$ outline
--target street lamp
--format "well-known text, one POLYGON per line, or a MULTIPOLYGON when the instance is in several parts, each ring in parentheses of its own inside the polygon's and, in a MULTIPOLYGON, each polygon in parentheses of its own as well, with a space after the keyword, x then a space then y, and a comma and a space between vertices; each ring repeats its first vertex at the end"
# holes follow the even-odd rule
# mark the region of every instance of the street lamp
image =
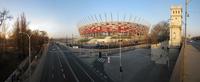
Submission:
POLYGON ((119 46, 120 44, 119 48, 120 46, 120 56, 119 54, 120 58, 120 81, 122 81, 122 71, 123 73, 122 66, 122 60, 121 56, 122 58, 121 52, 121 48, 122 44, 121 46, 122 39, 121 34, 122 36, 121 30, 120 28, 120 41, 119 46))
MULTIPOLYGON (((31 67, 31 39, 30 41, 32 34, 30 36, 28 33, 24 32, 19 32, 20 34, 24 34, 28 37, 29 41, 28 44, 29 42, 29 67, 31 67)), ((29 72, 29 77, 31 77, 31 69, 29 70, 30 74, 29 72)))
POLYGON ((188 6, 191 1, 192 0, 185 0, 185 25, 184 23, 185 27, 184 40, 183 50, 184 49, 183 55, 181 59, 184 60, 182 61, 182 65, 181 69, 182 67, 180 74, 181 72, 181 81, 184 82, 184 75, 185 77, 184 73, 185 71, 183 70, 185 70, 184 66, 185 62, 184 62, 185 57, 184 57, 186 49, 186 45, 187 39, 186 41, 187 37, 187 17, 189 17, 188 6))

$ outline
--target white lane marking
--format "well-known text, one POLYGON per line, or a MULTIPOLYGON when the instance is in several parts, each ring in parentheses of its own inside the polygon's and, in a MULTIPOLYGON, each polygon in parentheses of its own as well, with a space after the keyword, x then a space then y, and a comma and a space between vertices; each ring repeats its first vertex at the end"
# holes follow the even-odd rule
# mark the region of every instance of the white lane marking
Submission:
POLYGON ((62 68, 62 64, 60 64, 61 69, 62 68))
POLYGON ((65 74, 63 72, 62 76, 63 74, 63 78, 66 78, 65 74))
POLYGON ((76 80, 76 82, 79 82, 79 80, 73 70, 67 59, 64 58, 64 54, 56 44, 57 49, 61 54, 65 61, 69 67, 71 72, 72 72, 73 75, 76 80))
POLYGON ((77 61, 74 61, 80 68, 90 79, 91 80, 93 81, 91 82, 94 82, 94 80, 85 70, 77 61))
POLYGON ((103 75, 103 73, 100 73, 100 75, 103 75))
POLYGON ((62 67, 61 61, 59 55, 58 58, 59 62, 61 69, 62 67))
MULTIPOLYGON (((91 82, 94 82, 94 79, 84 70, 86 69, 82 69, 84 68, 76 61, 74 61, 80 68, 90 79, 91 80, 93 81, 91 82)), ((70 64, 68 62, 67 58, 64 58, 64 54, 57 45, 57 48, 60 52, 65 60, 66 61, 67 60, 66 64, 67 62, 69 66, 71 68, 70 64)))
POLYGON ((108 77, 104 75, 104 78, 106 78, 108 77))
POLYGON ((64 72, 64 70, 65 69, 61 68, 61 71, 64 72))
POLYGON ((54 78, 54 74, 52 72, 52 78, 54 78))
POLYGON ((54 70, 54 67, 52 65, 52 70, 54 70))

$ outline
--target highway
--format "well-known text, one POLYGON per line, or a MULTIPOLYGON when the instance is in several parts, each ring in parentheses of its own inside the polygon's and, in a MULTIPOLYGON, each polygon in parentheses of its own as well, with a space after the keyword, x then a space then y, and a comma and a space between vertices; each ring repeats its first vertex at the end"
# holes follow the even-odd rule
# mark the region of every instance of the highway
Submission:
POLYGON ((109 79, 102 78, 101 76, 100 76, 90 68, 78 58, 74 55, 65 47, 64 46, 53 43, 54 44, 50 44, 49 49, 47 53, 46 58, 44 62, 44 66, 41 77, 40 82, 113 82, 109 79))
POLYGON ((200 41, 192 41, 191 44, 193 46, 198 50, 200 51, 200 41))

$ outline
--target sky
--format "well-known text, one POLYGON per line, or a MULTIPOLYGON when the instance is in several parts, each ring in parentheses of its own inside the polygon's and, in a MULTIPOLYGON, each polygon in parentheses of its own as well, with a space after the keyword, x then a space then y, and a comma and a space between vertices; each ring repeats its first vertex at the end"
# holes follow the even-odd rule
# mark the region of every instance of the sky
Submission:
MULTIPOLYGON (((14 17, 11 21, 7 21, 11 24, 10 26, 10 30, 12 30, 12 25, 18 16, 20 16, 24 12, 29 23, 29 28, 34 30, 37 29, 47 31, 50 37, 56 38, 71 37, 73 33, 73 35, 79 35, 78 29, 77 25, 81 22, 82 24, 89 23, 90 23, 92 19, 90 19, 96 15, 98 17, 100 13, 101 15, 103 20, 104 18, 105 13, 109 15, 111 12, 113 16, 113 18, 115 18, 119 15, 123 20, 123 16, 126 16, 127 18, 131 16, 133 18, 130 20, 134 21, 134 18, 138 18, 138 22, 141 18, 144 24, 145 23, 151 24, 151 27, 161 21, 167 21, 170 17, 170 6, 175 5, 182 5, 184 11, 185 6, 184 4, 184 0, 0 0, 0 10, 5 9, 9 10, 11 15, 14 17), (85 20, 85 22, 81 21, 85 20)), ((189 12, 190 16, 188 19, 188 34, 195 36, 200 35, 200 21, 199 23, 200 15, 200 0, 191 0, 189 4, 189 12)))

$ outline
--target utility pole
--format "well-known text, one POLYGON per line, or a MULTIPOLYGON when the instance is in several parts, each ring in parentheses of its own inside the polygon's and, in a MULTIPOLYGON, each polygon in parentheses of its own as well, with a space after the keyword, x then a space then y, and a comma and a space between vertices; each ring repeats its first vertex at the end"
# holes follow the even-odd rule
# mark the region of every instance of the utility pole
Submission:
POLYGON ((122 58, 121 51, 121 41, 122 43, 121 36, 121 28, 120 31, 120 82, 124 82, 122 80, 122 71, 123 73, 122 66, 122 61, 121 56, 122 58))
POLYGON ((183 62, 182 60, 182 69, 181 73, 182 71, 181 76, 181 82, 184 82, 184 75, 185 77, 184 72, 184 63, 185 65, 184 61, 185 57, 183 56, 187 55, 185 53, 186 49, 187 35, 187 17, 189 17, 188 10, 188 8, 189 0, 185 0, 185 32, 184 37, 185 35, 184 42, 184 52, 182 58, 183 62))
POLYGON ((184 45, 185 45, 184 48, 186 46, 186 42, 187 34, 187 22, 188 10, 188 0, 185 0, 185 36, 184 34, 185 37, 184 42, 185 40, 184 45))
POLYGON ((73 48, 73 43, 74 43, 73 39, 73 35, 72 33, 72 37, 71 44, 73 48))
POLYGON ((29 81, 31 81, 31 40, 32 34, 29 35, 29 34, 25 32, 21 32, 19 33, 24 34, 28 37, 29 41, 28 40, 29 44, 29 69, 30 67, 29 72, 29 81))

